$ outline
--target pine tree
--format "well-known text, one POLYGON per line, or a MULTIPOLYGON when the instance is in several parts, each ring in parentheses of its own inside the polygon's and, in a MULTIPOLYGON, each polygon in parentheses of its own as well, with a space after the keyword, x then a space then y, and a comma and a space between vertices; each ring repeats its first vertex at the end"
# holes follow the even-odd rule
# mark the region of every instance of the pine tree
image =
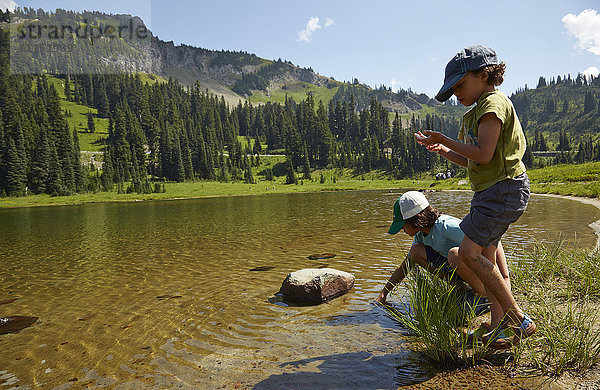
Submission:
POLYGON ((69 75, 66 75, 65 79, 64 90, 65 97, 67 101, 72 101, 72 95, 71 88, 70 79, 69 75))
POLYGON ((63 195, 65 192, 63 185, 62 171, 60 168, 60 163, 56 148, 54 144, 50 141, 50 148, 49 171, 48 180, 46 186, 46 193, 47 193, 53 196, 63 195))
POLYGON ((87 124, 88 130, 90 133, 94 133, 95 131, 95 126, 94 119, 93 115, 91 111, 88 111, 87 118, 87 124))
POLYGON ((285 163, 286 169, 286 180, 285 184, 298 184, 298 180, 293 167, 292 163, 291 158, 287 158, 285 163))
POLYGON ((50 176, 50 163, 51 153, 47 135, 46 129, 41 129, 39 133, 38 138, 36 141, 36 146, 32 158, 29 182, 33 193, 44 193, 46 190, 46 186, 50 176))
POLYGON ((585 94, 584 103, 584 114, 590 113, 591 112, 596 108, 596 104, 594 96, 592 92, 588 90, 585 94))
POLYGON ((6 177, 6 193, 10 196, 20 196, 25 194, 26 180, 26 165, 22 155, 19 150, 13 138, 9 136, 6 143, 7 148, 6 149, 5 158, 7 170, 6 177))
POLYGON ((76 127, 74 127, 72 132, 73 146, 73 157, 72 161, 74 174, 75 184, 75 192, 82 193, 86 191, 86 173, 83 166, 81 162, 81 153, 79 141, 78 134, 76 127))

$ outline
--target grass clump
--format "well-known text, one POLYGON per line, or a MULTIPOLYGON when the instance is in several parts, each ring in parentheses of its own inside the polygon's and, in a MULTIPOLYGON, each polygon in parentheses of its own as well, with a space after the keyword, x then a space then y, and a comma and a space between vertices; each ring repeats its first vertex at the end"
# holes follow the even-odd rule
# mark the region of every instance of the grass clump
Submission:
POLYGON ((515 262, 512 275, 514 293, 518 301, 534 318, 538 327, 535 336, 526 340, 514 350, 515 360, 541 370, 544 374, 558 376, 568 371, 584 372, 600 362, 600 319, 598 315, 598 309, 600 305, 600 287, 597 282, 600 277, 600 251, 588 252, 582 249, 574 248, 574 244, 567 245, 562 239, 553 244, 546 245, 536 244, 515 262))
POLYGON ((466 310, 456 303, 461 293, 460 289, 416 267, 408 277, 407 300, 403 309, 399 310, 388 308, 388 312, 406 328, 417 337, 420 352, 433 361, 447 368, 475 365, 484 361, 508 362, 516 368, 529 368, 550 376, 560 376, 567 372, 582 374, 600 362, 600 288, 597 282, 600 278, 600 252, 574 248, 574 244, 566 244, 564 239, 552 244, 536 244, 517 256, 513 256, 510 264, 513 293, 521 308, 533 318, 537 326, 537 333, 506 351, 496 352, 483 345, 468 341, 463 329, 467 327, 473 329, 478 321, 473 310, 466 310))
POLYGON ((530 314, 535 317, 538 330, 533 338, 524 340, 514 351, 515 361, 520 361, 539 369, 546 375, 559 376, 569 370, 582 372, 592 367, 600 361, 600 333, 596 327, 598 320, 598 315, 595 306, 588 296, 580 297, 570 297, 564 300, 549 299, 545 296, 541 296, 530 308, 530 314))
POLYGON ((449 283, 443 278, 423 270, 419 267, 415 267, 406 279, 408 287, 408 303, 401 309, 395 309, 389 306, 384 306, 392 318, 396 320, 417 337, 421 345, 419 351, 433 362, 445 367, 456 367, 472 365, 492 353, 475 341, 469 341, 467 336, 463 329, 467 326, 474 323, 476 316, 474 308, 465 303, 465 289, 449 283))

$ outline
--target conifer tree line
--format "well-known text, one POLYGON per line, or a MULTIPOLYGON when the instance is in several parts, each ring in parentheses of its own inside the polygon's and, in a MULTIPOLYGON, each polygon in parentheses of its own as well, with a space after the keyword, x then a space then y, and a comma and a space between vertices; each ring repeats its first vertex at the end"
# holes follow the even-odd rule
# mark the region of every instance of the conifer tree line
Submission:
POLYGON ((559 152, 550 163, 581 163, 593 161, 600 161, 600 139, 596 136, 597 130, 600 126, 600 77, 588 76, 579 74, 575 77, 568 75, 554 77, 548 80, 544 77, 540 77, 535 90, 531 90, 526 87, 518 91, 510 97, 519 115, 522 125, 529 137, 528 148, 534 152, 547 152, 552 151, 559 152))
POLYGON ((66 97, 74 102, 98 109, 96 116, 108 119, 108 136, 105 142, 103 170, 99 172, 80 163, 77 130, 70 129, 60 102, 59 94, 46 76, 9 76, 4 58, 0 89, 1 119, 0 194, 23 196, 24 192, 58 194, 115 189, 119 191, 148 192, 157 191, 156 181, 215 180, 256 182, 251 166, 258 166, 261 153, 284 153, 288 158, 285 169, 303 173, 309 178, 311 170, 321 167, 351 168, 361 172, 382 168, 399 178, 434 169, 439 160, 415 143, 412 133, 416 129, 433 128, 456 133, 458 124, 432 115, 423 120, 412 117, 407 130, 398 116, 390 124, 388 111, 374 98, 369 107, 357 113, 349 102, 330 102, 327 109, 321 101, 317 105, 310 94, 300 104, 288 98, 284 103, 269 103, 256 107, 244 101, 231 109, 223 99, 201 90, 198 84, 188 89, 174 81, 151 85, 141 82, 139 76, 123 74, 63 76, 66 97), (253 148, 243 148, 237 136, 254 139, 253 148))
POLYGON ((320 100, 317 104, 309 93, 300 103, 286 97, 284 103, 267 103, 256 107, 245 101, 232 108, 221 98, 202 90, 198 83, 188 89, 172 79, 167 83, 150 85, 142 83, 136 75, 80 75, 66 78, 65 84, 71 88, 70 95, 78 103, 99 109, 97 116, 106 116, 109 120, 109 134, 105 156, 104 176, 114 183, 130 181, 134 183, 145 180, 144 170, 151 177, 175 181, 203 179, 226 181, 230 180, 255 182, 251 168, 258 165, 261 154, 285 153, 294 170, 310 176, 311 169, 327 167, 351 168, 363 172, 378 169, 386 170, 399 177, 434 169, 437 160, 415 144, 412 134, 414 129, 437 128, 455 137, 459 122, 430 115, 423 120, 412 117, 407 130, 398 117, 390 124, 389 112, 373 97, 370 106, 359 112, 353 109, 352 95, 350 101, 329 102, 327 108, 320 100), (254 140, 253 147, 242 148, 238 136, 254 140))
MULTIPOLYGON (((87 191, 87 176, 80 162, 80 151, 76 130, 70 129, 60 105, 60 99, 56 90, 47 84, 46 79, 27 76, 10 75, 9 68, 8 31, 0 28, 0 196, 19 196, 30 192, 62 195, 77 192, 87 191)), ((1 14, 0 18, 5 20, 6 14, 1 14)))
MULTIPOLYGON (((295 173, 303 173, 307 179, 315 168, 350 168, 358 172, 366 172, 376 169, 387 171, 396 177, 408 177, 421 172, 434 170, 439 163, 438 156, 427 152, 415 142, 412 132, 424 128, 436 129, 455 136, 458 130, 458 121, 429 115, 423 120, 413 117, 404 127, 398 114, 391 122, 389 112, 373 96, 369 105, 358 112, 353 95, 346 100, 316 103, 310 93, 299 103, 287 97, 284 103, 269 103, 255 107, 246 101, 231 108, 223 99, 202 90, 198 83, 188 88, 171 79, 166 83, 144 84, 138 75, 129 74, 57 75, 64 87, 62 92, 67 100, 96 110, 97 114, 87 113, 88 131, 94 131, 94 116, 108 121, 108 136, 104 142, 102 171, 81 164, 78 131, 69 127, 65 112, 61 107, 61 95, 46 75, 15 75, 10 73, 8 31, 0 29, 0 196, 17 196, 33 193, 64 195, 91 191, 112 190, 145 193, 161 190, 161 181, 211 180, 256 182, 256 174, 269 178, 286 174, 293 183, 295 173), (261 154, 282 153, 288 158, 279 171, 253 172, 252 167, 258 166, 261 154), (254 140, 253 147, 242 147, 239 136, 254 140)), ((287 65, 278 61, 274 67, 287 65)), ((0 16, 7 21, 8 12, 0 16)))

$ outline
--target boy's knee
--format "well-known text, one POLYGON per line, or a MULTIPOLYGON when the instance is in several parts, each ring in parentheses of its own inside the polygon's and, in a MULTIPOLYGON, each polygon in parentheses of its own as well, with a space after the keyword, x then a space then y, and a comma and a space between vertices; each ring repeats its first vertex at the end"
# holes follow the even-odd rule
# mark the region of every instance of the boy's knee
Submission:
POLYGON ((459 255, 458 251, 459 247, 454 247, 456 248, 451 248, 448 253, 448 261, 450 265, 454 268, 457 268, 461 261, 459 255))
POLYGON ((427 256, 424 245, 422 244, 414 244, 411 248, 409 252, 410 257, 416 264, 423 265, 425 264, 427 260, 427 256))
POLYGON ((467 265, 472 263, 473 261, 480 253, 472 248, 465 248, 461 246, 461 247, 458 248, 456 252, 458 260, 463 262, 467 264, 467 265))

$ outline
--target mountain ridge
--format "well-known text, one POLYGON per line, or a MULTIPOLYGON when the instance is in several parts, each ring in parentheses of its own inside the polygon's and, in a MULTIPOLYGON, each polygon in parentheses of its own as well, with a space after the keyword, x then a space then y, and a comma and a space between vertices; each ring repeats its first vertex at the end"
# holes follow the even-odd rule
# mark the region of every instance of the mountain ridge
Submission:
MULTIPOLYGON (((101 61, 114 67, 129 72, 152 73, 167 79, 171 76, 185 86, 191 86, 197 83, 203 88, 224 97, 229 104, 234 104, 247 99, 258 93, 262 93, 268 96, 284 87, 298 83, 306 83, 312 85, 307 92, 316 93, 323 88, 330 89, 352 85, 354 90, 361 89, 362 99, 357 99, 357 110, 368 106, 371 97, 377 97, 388 111, 404 113, 420 109, 424 105, 432 106, 439 104, 423 94, 402 90, 396 93, 388 89, 376 89, 364 84, 357 83, 357 78, 351 83, 337 81, 330 77, 320 75, 311 68, 303 68, 295 65, 289 61, 265 59, 244 51, 210 50, 185 44, 175 45, 173 41, 163 41, 149 30, 151 42, 148 48, 135 46, 135 42, 124 39, 119 43, 123 46, 129 45, 124 53, 115 55, 110 40, 96 39, 91 46, 85 42, 74 42, 81 52, 100 53, 99 57, 101 61), (147 56, 144 60, 143 51, 147 56)), ((123 14, 109 14, 97 11, 74 12, 60 9, 50 12, 28 8, 17 8, 11 18, 11 24, 19 23, 25 24, 34 31, 41 26, 63 26, 70 22, 75 26, 90 28, 94 31, 101 31, 112 23, 132 23, 132 27, 143 25, 143 21, 139 17, 123 14)), ((79 64, 80 58, 76 58, 71 66, 75 69, 79 64)), ((69 73, 53 71, 49 65, 47 73, 69 73)), ((28 53, 33 52, 24 46, 23 52, 28 53)), ((47 61, 50 66, 52 59, 47 61)))

